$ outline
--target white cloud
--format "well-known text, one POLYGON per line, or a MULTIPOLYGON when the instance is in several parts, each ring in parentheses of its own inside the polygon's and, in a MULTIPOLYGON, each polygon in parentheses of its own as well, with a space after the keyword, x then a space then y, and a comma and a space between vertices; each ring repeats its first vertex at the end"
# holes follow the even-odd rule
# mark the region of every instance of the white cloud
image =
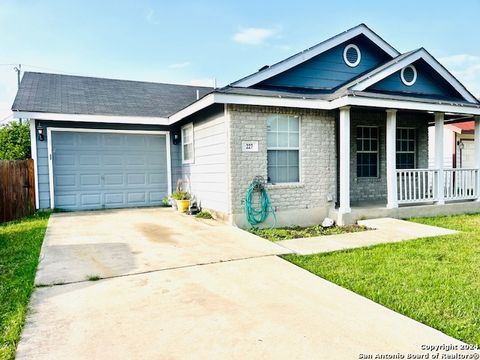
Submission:
POLYGON ((278 31, 274 29, 264 28, 256 28, 250 27, 252 28, 246 28, 242 29, 233 36, 233 41, 243 44, 256 45, 263 43, 267 39, 272 37, 278 31))
POLYGON ((174 69, 178 69, 188 67, 191 63, 187 61, 188 62, 177 63, 171 64, 167 67, 174 69))
POLYGON ((438 60, 461 82, 466 86, 469 91, 473 93, 473 96, 480 97, 480 56, 465 54, 459 54, 441 58, 438 60))

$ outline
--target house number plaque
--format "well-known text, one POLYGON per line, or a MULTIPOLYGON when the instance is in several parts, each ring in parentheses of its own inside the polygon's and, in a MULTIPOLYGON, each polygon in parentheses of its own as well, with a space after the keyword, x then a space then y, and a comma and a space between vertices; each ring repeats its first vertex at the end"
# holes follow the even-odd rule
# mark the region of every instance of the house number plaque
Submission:
POLYGON ((258 141, 242 141, 242 152, 258 152, 258 141))

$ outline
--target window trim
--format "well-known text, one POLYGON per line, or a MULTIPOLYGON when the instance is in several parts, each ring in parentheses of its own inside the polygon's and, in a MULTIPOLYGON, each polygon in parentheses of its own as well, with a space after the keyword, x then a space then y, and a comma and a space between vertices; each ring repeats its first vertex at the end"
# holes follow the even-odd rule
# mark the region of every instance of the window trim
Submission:
POLYGON ((361 52, 358 46, 352 43, 345 46, 343 53, 343 59, 346 65, 352 68, 356 67, 360 64, 361 60, 361 52), (358 57, 356 61, 355 62, 351 62, 348 60, 347 53, 349 49, 353 49, 356 50, 358 57))
POLYGON ((182 160, 182 164, 190 164, 194 163, 195 156, 194 141, 194 129, 193 122, 191 122, 181 127, 181 146, 182 160), (191 143, 185 143, 183 134, 185 129, 188 129, 191 128, 191 134, 192 154, 192 158, 187 160, 185 159, 184 146, 189 144, 191 143))
MULTIPOLYGON (((400 153, 400 154, 404 153, 409 154, 413 153, 414 157, 414 165, 413 169, 416 169, 417 165, 417 128, 415 127, 401 126, 402 127, 397 127, 396 130, 403 129, 414 130, 415 137, 413 143, 414 141, 414 151, 400 151, 397 149, 396 142, 395 145, 395 156, 400 153)), ((398 164, 396 160, 395 168, 399 170, 409 170, 407 169, 398 169, 398 164)), ((396 135, 395 142, 399 141, 396 135)))
MULTIPOLYGON (((298 147, 268 147, 268 138, 266 138, 266 149, 268 155, 268 150, 297 150, 299 159, 298 162, 299 179, 298 182, 282 182, 272 183, 268 181, 268 157, 267 160, 267 183, 269 187, 281 186, 281 187, 285 186, 294 185, 303 185, 302 168, 302 158, 301 154, 302 154, 301 148, 302 140, 302 120, 301 116, 297 115, 279 114, 272 114, 269 116, 281 116, 292 117, 298 119, 299 128, 298 131, 298 139, 299 143, 298 147)), ((266 132, 266 137, 268 136, 268 128, 266 132)))
POLYGON ((401 70, 401 79, 404 85, 409 86, 410 86, 414 85, 417 79, 417 71, 414 65, 411 64, 406 66, 401 70), (413 78, 411 81, 407 81, 405 78, 405 77, 404 73, 407 68, 410 68, 413 72, 413 78))
MULTIPOLYGON (((355 171, 356 178, 361 180, 366 179, 379 179, 380 177, 380 126, 372 125, 361 125, 361 124, 356 126, 356 130, 360 127, 367 128, 376 128, 377 130, 377 151, 360 151, 358 150, 356 132, 355 135, 355 146, 356 154, 355 161, 356 161, 355 165, 356 165, 355 171), (357 156, 359 152, 362 153, 376 153, 377 155, 377 169, 376 176, 358 176, 358 156, 357 156)), ((373 138, 368 138, 371 139, 373 138)))

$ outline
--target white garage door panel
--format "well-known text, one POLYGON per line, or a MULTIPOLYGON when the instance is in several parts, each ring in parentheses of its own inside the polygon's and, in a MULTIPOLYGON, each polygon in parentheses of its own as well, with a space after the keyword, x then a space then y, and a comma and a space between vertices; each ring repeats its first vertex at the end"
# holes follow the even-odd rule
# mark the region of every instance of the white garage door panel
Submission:
POLYGON ((52 131, 53 173, 55 200, 55 207, 68 210, 80 210, 115 207, 146 206, 160 205, 163 199, 168 193, 168 184, 166 136, 157 134, 98 133, 67 131, 52 131))

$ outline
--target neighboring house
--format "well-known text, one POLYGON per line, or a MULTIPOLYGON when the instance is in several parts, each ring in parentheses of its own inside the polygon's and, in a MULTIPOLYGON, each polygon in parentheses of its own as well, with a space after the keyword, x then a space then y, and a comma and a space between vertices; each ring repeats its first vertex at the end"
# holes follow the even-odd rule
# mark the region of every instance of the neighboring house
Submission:
MULTIPOLYGON (((475 124, 473 120, 465 121, 452 123, 445 125, 444 132, 444 168, 475 168, 475 154, 474 131, 475 124)), ((429 127, 429 167, 434 168, 435 145, 433 140, 435 137, 435 127, 429 127)))
MULTIPOLYGON (((478 197, 478 176, 473 191, 464 187, 453 193, 449 177, 456 170, 442 168, 443 138, 441 130, 437 134, 436 169, 428 169, 428 124, 434 122, 437 129, 443 129, 444 121, 461 116, 476 116, 475 121, 480 124, 480 102, 434 58, 423 48, 401 54, 366 26, 362 24, 220 89, 34 73, 25 74, 12 108, 16 117, 31 119, 32 149, 37 166, 38 206, 42 208, 57 207, 69 210, 158 205, 181 177, 204 206, 238 226, 245 226, 244 205, 245 192, 253 178, 258 175, 268 179, 267 187, 277 215, 278 225, 319 223, 326 216, 334 217, 339 223, 353 222, 360 217, 430 215, 444 213, 480 210, 480 203, 469 201, 478 197), (444 204, 451 200, 464 200, 461 204, 444 204)), ((480 155, 480 145, 476 143, 476 153, 480 155)), ((474 167, 480 167, 477 155, 474 167)), ((473 169, 467 176, 475 176, 473 169)))

